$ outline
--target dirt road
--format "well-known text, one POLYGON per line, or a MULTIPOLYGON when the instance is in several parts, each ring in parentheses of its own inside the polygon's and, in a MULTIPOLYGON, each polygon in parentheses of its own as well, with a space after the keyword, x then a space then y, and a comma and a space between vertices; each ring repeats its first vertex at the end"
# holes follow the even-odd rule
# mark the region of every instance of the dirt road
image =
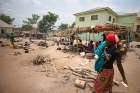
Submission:
MULTIPOLYGON (((30 60, 38 53, 46 54, 50 54, 50 56, 56 59, 55 62, 59 62, 60 63, 56 66, 63 66, 63 64, 65 64, 75 66, 79 64, 80 63, 76 62, 79 60, 75 58, 78 56, 74 55, 73 54, 73 58, 70 60, 60 58, 63 57, 67 54, 64 54, 59 51, 53 50, 55 48, 51 48, 39 50, 37 49, 33 51, 29 54, 25 54, 23 50, 15 50, 8 48, 0 48, 0 93, 90 93, 92 92, 88 89, 83 90, 78 88, 74 87, 73 80, 70 80, 69 83, 64 81, 62 78, 62 74, 58 74, 51 77, 47 77, 45 72, 40 72, 41 66, 33 66, 30 60), (17 56, 11 55, 9 55, 9 53, 13 53, 15 51, 19 51, 23 54, 17 56), (75 60, 77 61, 73 61, 74 60, 75 60)), ((139 78, 140 80, 140 73, 139 75, 140 69, 139 71, 140 65, 140 59, 138 59, 138 57, 135 52, 129 52, 127 58, 123 64, 125 69, 126 74, 129 85, 129 88, 125 88, 121 85, 118 87, 113 87, 113 93, 140 93, 140 83, 139 78)), ((119 73, 116 68, 115 71, 115 79, 121 81, 121 78, 119 73)))

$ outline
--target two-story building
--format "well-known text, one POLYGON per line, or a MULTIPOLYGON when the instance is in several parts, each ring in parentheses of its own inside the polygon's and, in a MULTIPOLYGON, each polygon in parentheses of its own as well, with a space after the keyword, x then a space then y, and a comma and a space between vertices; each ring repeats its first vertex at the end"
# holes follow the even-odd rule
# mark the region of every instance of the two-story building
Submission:
POLYGON ((112 9, 108 7, 103 7, 105 8, 99 8, 93 9, 86 11, 81 12, 74 14, 76 17, 75 19, 76 27, 95 27, 96 25, 100 25, 108 23, 110 23, 122 25, 129 27, 130 27, 134 30, 132 31, 140 31, 140 15, 139 17, 137 13, 129 13, 120 15, 112 10, 112 9))

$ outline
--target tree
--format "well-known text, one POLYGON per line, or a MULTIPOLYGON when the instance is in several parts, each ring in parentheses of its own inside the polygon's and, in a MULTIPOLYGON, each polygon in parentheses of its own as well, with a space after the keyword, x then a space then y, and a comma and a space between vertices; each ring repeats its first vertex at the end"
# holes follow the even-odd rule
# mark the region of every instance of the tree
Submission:
POLYGON ((0 17, 1 20, 9 24, 13 24, 12 23, 15 19, 16 18, 11 18, 10 16, 3 14, 1 14, 0 17))
POLYGON ((22 31, 28 31, 32 30, 32 26, 30 25, 22 25, 22 29, 21 27, 22 31))
POLYGON ((40 20, 38 24, 39 30, 40 32, 47 33, 48 31, 52 31, 56 22, 58 18, 58 15, 54 14, 55 13, 48 12, 48 14, 43 16, 42 20, 40 20))
POLYGON ((62 23, 58 28, 58 29, 63 31, 64 30, 68 28, 68 24, 64 24, 62 23))
POLYGON ((74 28, 75 26, 75 22, 73 22, 70 27, 70 28, 74 28))
POLYGON ((23 20, 23 23, 26 24, 31 24, 29 25, 37 24, 38 20, 38 19, 41 17, 36 14, 32 14, 32 17, 31 18, 27 18, 27 20, 23 20))
POLYGON ((23 24, 24 23, 22 27, 23 28, 21 29, 26 31, 27 29, 27 31, 32 30, 34 24, 37 24, 38 20, 38 19, 41 17, 36 14, 32 14, 32 17, 31 18, 27 18, 27 20, 23 20, 23 24))

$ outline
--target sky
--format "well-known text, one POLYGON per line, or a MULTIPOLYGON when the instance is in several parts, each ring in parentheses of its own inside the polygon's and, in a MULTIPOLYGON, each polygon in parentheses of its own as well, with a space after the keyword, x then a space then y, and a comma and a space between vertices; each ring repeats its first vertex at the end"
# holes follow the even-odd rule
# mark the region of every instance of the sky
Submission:
POLYGON ((56 24, 57 26, 61 24, 61 23, 65 23, 70 24, 74 22, 75 18, 75 17, 73 14, 78 12, 87 10, 99 7, 108 7, 112 8, 115 12, 129 12, 131 13, 136 12, 140 12, 140 0, 0 0, 0 14, 4 14, 9 15, 15 18, 15 20, 13 24, 17 26, 22 26, 23 19, 24 20, 26 20, 26 18, 31 17, 32 13, 37 14, 41 16, 47 14, 48 12, 49 11, 54 13, 60 16, 56 24))

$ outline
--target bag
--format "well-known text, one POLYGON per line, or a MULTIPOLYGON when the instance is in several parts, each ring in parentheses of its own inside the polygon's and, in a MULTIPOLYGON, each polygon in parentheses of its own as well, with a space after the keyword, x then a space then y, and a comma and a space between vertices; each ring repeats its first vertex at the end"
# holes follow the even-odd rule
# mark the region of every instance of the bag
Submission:
POLYGON ((105 56, 104 49, 106 45, 106 41, 105 41, 101 43, 95 51, 95 54, 99 56, 97 57, 99 57, 95 63, 95 71, 100 72, 103 70, 103 67, 105 63, 105 56))
POLYGON ((99 58, 95 63, 95 71, 100 72, 103 70, 103 67, 105 63, 105 54, 103 52, 102 54, 99 58))

